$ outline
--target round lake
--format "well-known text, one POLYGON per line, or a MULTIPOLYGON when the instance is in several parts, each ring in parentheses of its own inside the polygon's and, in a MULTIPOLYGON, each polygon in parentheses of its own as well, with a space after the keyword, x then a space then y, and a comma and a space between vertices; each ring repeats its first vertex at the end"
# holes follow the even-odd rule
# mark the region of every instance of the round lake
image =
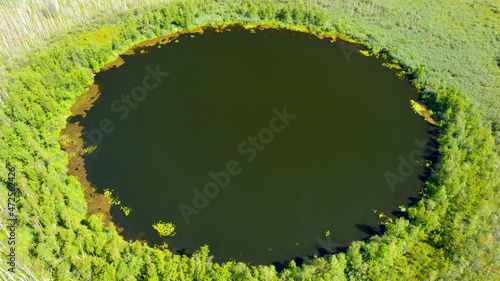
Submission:
POLYGON ((408 82, 399 80, 395 71, 382 66, 382 60, 361 55, 358 47, 297 32, 270 29, 252 32, 233 26, 231 31, 220 33, 208 28, 202 35, 183 34, 171 43, 144 48, 135 55, 123 56, 123 66, 99 73, 95 78, 102 94, 81 122, 85 129, 84 140, 97 144, 97 149, 84 157, 88 178, 99 190, 112 189, 123 205, 132 207, 128 217, 116 206, 112 209, 115 223, 124 228, 124 235, 159 244, 166 242, 172 250, 189 254, 208 243, 216 261, 236 260, 256 264, 280 263, 291 259, 333 252, 355 240, 365 239, 378 230, 380 212, 390 215, 401 205, 408 206, 423 185, 422 178, 425 162, 419 158, 423 153, 423 143, 430 137, 427 123, 412 111, 409 100, 418 98, 408 82), (152 225, 160 220, 176 224, 175 237, 160 237, 152 225))

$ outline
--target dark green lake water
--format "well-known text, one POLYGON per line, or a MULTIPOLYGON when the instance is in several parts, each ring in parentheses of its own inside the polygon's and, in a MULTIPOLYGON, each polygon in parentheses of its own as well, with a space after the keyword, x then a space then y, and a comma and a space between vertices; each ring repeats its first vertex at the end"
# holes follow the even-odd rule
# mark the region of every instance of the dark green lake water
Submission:
POLYGON ((236 27, 230 32, 218 33, 208 30, 202 35, 181 35, 176 42, 146 48, 147 53, 124 57, 125 65, 98 74, 95 78, 103 93, 82 122, 87 131, 85 138, 99 145, 97 150, 85 157, 88 179, 100 190, 112 188, 123 204, 133 209, 128 217, 115 206, 112 210, 116 224, 125 228, 125 235, 158 243, 167 242, 172 250, 189 253, 208 243, 216 261, 236 260, 257 264, 278 262, 336 251, 353 241, 367 238, 382 220, 372 210, 392 214, 401 205, 408 206, 422 186, 423 161, 415 162, 424 149, 416 143, 429 139, 428 124, 411 110, 409 100, 418 98, 407 81, 398 80, 393 70, 383 67, 380 59, 362 56, 357 49, 344 42, 335 43, 297 32, 270 30, 253 33, 236 27), (151 226, 160 220, 175 223, 177 232, 174 237, 161 238, 151 226), (210 176, 211 171, 218 177, 219 184, 210 176))

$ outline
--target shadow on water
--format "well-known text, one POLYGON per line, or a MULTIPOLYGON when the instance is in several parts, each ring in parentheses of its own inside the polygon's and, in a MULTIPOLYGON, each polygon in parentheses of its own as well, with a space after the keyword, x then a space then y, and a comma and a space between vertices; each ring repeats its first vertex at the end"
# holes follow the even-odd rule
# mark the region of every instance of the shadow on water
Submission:
POLYGON ((356 224, 356 227, 364 233, 371 236, 381 234, 380 231, 377 230, 377 228, 367 224, 356 224))
POLYGON ((183 256, 192 257, 192 253, 189 252, 184 248, 180 249, 179 249, 175 251, 178 254, 183 256))
POLYGON ((320 257, 324 257, 329 255, 341 253, 345 253, 347 251, 348 247, 349 246, 337 246, 339 247, 335 247, 333 251, 330 251, 322 247, 316 247, 315 249, 318 254, 317 256, 320 257))
POLYGON ((402 218, 407 219, 409 218, 407 213, 406 212, 398 211, 393 211, 391 214, 396 217, 398 218, 402 218))
MULTIPOLYGON (((289 265, 292 260, 288 260, 289 261, 279 262, 273 262, 272 264, 275 268, 277 272, 281 272, 285 269, 288 268, 289 265)), ((299 257, 295 258, 293 260, 295 262, 296 266, 301 266, 306 260, 306 259, 299 257)), ((313 257, 307 257, 309 259, 313 257)))

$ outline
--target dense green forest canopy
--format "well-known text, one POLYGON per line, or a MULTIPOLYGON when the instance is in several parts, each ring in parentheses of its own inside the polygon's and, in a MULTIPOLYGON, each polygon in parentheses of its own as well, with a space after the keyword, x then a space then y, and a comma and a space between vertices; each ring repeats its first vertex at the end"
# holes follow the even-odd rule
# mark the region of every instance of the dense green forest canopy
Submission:
MULTIPOLYGON (((0 174, 2 183, 0 199, 2 230, 0 238, 2 254, 0 273, 3 279, 112 280, 289 280, 442 280, 446 279, 497 280, 500 273, 499 254, 499 158, 494 136, 499 130, 499 17, 498 3, 490 1, 377 1, 217 1, 194 0, 153 5, 149 2, 126 9, 109 8, 113 13, 84 17, 82 25, 75 21, 68 32, 48 34, 50 41, 43 44, 36 40, 30 41, 22 52, 15 53, 8 50, 10 41, 3 40, 2 65, 0 128, 0 174), (293 260, 279 274, 274 266, 254 266, 233 262, 218 264, 210 261, 208 246, 190 257, 173 254, 168 250, 122 239, 113 226, 105 227, 99 215, 86 216, 87 207, 80 184, 74 177, 66 175, 67 154, 61 150, 58 141, 60 131, 64 128, 70 107, 93 81, 93 74, 135 43, 177 31, 207 24, 227 24, 236 22, 260 24, 273 23, 285 27, 300 26, 316 32, 338 34, 361 42, 375 53, 383 54, 402 65, 406 74, 421 91, 421 97, 433 111, 441 129, 438 162, 433 164, 421 201, 409 208, 401 218, 387 221, 385 233, 352 244, 346 252, 312 259, 299 266, 293 260), (10 182, 16 183, 15 234, 16 267, 13 274, 7 261, 11 252, 7 220, 10 216, 8 202, 13 186, 10 182)), ((51 5, 43 17, 49 20, 62 10, 51 5)), ((1 33, 25 34, 3 25, 1 33)), ((59 1, 60 6, 84 2, 59 1)), ((39 26, 27 19, 21 24, 39 26)))

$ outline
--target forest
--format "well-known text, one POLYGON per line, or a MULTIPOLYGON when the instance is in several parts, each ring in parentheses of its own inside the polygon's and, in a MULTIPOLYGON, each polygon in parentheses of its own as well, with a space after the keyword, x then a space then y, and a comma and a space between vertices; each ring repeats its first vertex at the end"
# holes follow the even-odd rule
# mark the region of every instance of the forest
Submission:
POLYGON ((3 280, 473 280, 497 280, 500 275, 499 179, 500 105, 499 89, 500 65, 499 7, 496 1, 412 1, 403 3, 389 0, 338 1, 294 1, 194 0, 161 2, 149 1, 120 1, 121 6, 102 1, 96 7, 86 6, 86 0, 58 1, 33 1, 40 5, 20 12, 13 0, 0 4, 2 24, 1 74, 0 147, 0 195, 1 225, 0 244, 1 256, 0 275, 3 280), (66 175, 68 156, 61 148, 58 140, 75 99, 93 84, 93 76, 106 64, 137 43, 160 36, 205 25, 234 24, 272 24, 319 33, 333 34, 364 44, 373 54, 385 56, 402 66, 404 75, 419 89, 421 100, 432 110, 440 128, 438 161, 433 165, 420 201, 406 209, 398 218, 384 221, 384 231, 364 241, 353 242, 345 251, 299 262, 292 260, 283 269, 272 265, 254 266, 239 262, 211 263, 209 244, 191 256, 175 254, 160 246, 153 247, 138 241, 126 241, 111 223, 107 227, 98 215, 88 215, 82 187, 75 177, 66 175), (15 267, 9 265, 11 247, 15 247, 15 267), (12 229, 7 222, 14 217, 18 220, 12 229), (8 204, 15 197, 15 208, 8 204), (24 19, 16 22, 10 16, 24 19))

